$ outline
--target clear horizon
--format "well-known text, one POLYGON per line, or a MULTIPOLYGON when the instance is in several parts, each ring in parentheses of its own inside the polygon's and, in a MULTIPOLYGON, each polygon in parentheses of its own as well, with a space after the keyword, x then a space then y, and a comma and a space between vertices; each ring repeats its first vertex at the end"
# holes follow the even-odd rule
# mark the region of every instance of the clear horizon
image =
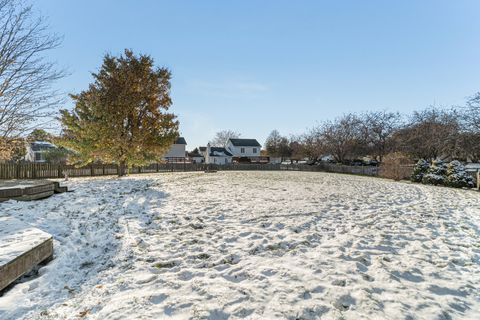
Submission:
MULTIPOLYGON (((334 118, 348 112, 384 109, 408 113, 434 104, 439 106, 462 105, 467 97, 480 90, 480 45, 479 40, 480 22, 477 17, 480 7, 479 1, 403 1, 399 3, 378 1, 361 2, 355 1, 330 2, 310 1, 295 2, 277 1, 226 3, 218 1, 194 2, 139 1, 130 3, 110 0, 99 3, 93 1, 71 2, 53 0, 33 3, 35 9, 47 18, 51 30, 64 38, 62 46, 48 55, 71 73, 55 86, 64 93, 77 93, 85 89, 92 80, 91 73, 99 69, 104 53, 121 54, 125 48, 152 56, 156 65, 168 67, 172 72, 172 112, 178 115, 181 133, 187 141, 188 151, 207 143, 218 130, 229 129, 241 132, 243 138, 255 138, 262 144, 274 128, 284 135, 301 133, 319 121, 334 118)), ((73 106, 70 100, 65 107, 73 106)))

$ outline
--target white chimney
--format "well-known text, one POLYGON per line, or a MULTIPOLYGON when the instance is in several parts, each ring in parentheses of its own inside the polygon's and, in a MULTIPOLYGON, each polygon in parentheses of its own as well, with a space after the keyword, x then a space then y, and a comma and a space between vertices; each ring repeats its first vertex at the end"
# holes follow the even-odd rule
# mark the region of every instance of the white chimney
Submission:
POLYGON ((207 145, 207 147, 205 159, 205 163, 208 164, 210 163, 210 158, 211 146, 209 142, 207 145))

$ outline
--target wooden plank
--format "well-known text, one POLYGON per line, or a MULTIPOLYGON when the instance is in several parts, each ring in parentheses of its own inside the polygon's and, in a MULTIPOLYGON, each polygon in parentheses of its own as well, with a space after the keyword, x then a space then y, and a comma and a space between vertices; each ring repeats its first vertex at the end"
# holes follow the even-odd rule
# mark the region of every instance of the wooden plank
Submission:
POLYGON ((20 200, 34 200, 44 198, 49 196, 53 194, 55 187, 54 182, 46 180, 8 180, 6 181, 0 181, 0 201, 3 201, 11 199, 20 200))
POLYGON ((31 270, 37 265, 43 261, 50 259, 53 255, 53 239, 51 235, 41 230, 28 225, 18 220, 11 217, 0 217, 0 290, 2 290, 17 279, 31 270))

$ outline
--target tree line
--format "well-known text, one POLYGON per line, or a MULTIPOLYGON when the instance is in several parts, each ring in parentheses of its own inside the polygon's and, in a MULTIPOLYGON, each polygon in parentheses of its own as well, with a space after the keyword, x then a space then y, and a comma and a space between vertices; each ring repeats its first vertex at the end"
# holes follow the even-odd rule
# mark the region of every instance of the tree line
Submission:
POLYGON ((445 158, 476 162, 480 161, 480 92, 467 99, 464 105, 449 108, 429 107, 420 111, 416 111, 409 115, 403 115, 398 112, 384 111, 372 111, 361 113, 348 113, 333 120, 327 120, 316 125, 300 135, 282 136, 277 130, 273 130, 265 142, 265 149, 270 156, 294 159, 308 159, 312 161, 318 160, 327 155, 331 156, 336 163, 348 163, 353 160, 368 156, 381 162, 386 155, 397 152, 409 157, 412 161, 420 159, 432 160, 439 158, 445 158))

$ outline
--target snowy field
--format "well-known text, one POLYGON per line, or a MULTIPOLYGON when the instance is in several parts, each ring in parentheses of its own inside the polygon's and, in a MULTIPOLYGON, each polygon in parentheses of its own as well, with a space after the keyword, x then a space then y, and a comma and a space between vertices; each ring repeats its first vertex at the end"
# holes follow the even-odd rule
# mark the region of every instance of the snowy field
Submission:
POLYGON ((37 276, 25 279, 0 297, 0 319, 188 319, 319 319, 480 319, 480 193, 356 176, 301 172, 219 172, 210 174, 198 173, 182 173, 132 176, 127 178, 92 178, 70 180, 67 185, 76 192, 62 194, 37 202, 8 202, 0 204, 0 216, 14 216, 54 235, 55 259, 39 270, 37 276))

